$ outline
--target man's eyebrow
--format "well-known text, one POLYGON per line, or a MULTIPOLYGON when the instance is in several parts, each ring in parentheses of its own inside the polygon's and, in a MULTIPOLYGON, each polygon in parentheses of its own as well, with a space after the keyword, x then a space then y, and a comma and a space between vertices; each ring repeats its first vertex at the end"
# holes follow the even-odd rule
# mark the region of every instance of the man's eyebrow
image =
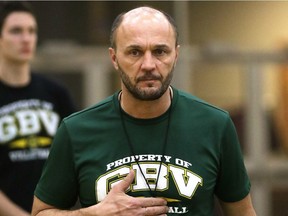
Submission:
POLYGON ((157 48, 166 48, 166 49, 171 47, 167 46, 169 45, 163 44, 159 44, 154 46, 157 48))
MULTIPOLYGON (((167 48, 165 49, 169 48, 169 46, 165 44, 157 44, 152 47, 159 49, 160 48, 167 48)), ((142 49, 142 47, 141 46, 132 44, 132 45, 127 46, 127 49, 142 49)))
POLYGON ((132 45, 127 46, 127 49, 142 49, 141 46, 132 44, 132 45))
MULTIPOLYGON (((25 27, 21 25, 17 24, 13 25, 9 28, 12 29, 21 29, 24 28, 22 29, 26 28, 26 25, 25 27)), ((37 30, 37 26, 31 26, 33 25, 27 27, 29 28, 29 29, 33 29, 37 30)))

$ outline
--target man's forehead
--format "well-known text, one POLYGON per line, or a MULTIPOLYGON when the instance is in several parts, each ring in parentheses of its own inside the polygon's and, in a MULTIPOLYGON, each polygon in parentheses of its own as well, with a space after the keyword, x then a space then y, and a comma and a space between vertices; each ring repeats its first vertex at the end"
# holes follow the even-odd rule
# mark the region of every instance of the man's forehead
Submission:
POLYGON ((155 21, 164 22, 162 21, 166 20, 165 16, 159 11, 155 9, 147 7, 141 7, 132 10, 128 12, 124 15, 123 23, 128 23, 126 22, 132 23, 136 23, 140 21, 145 22, 146 19, 152 21, 152 20, 155 21))
POLYGON ((4 24, 13 24, 13 25, 17 24, 19 25, 23 23, 27 23, 28 22, 32 24, 36 24, 36 21, 32 14, 25 12, 20 11, 22 12, 20 12, 16 11, 18 12, 13 12, 8 15, 5 20, 4 24))

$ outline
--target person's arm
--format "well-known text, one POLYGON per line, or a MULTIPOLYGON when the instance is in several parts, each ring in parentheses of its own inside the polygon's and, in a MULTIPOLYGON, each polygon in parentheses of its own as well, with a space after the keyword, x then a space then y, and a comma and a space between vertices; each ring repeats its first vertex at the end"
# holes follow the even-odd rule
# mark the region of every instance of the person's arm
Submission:
POLYGON ((167 211, 168 213, 167 201, 161 198, 138 198, 129 196, 125 194, 125 191, 133 181, 134 177, 134 173, 132 170, 125 178, 123 181, 114 186, 103 201, 99 203, 89 207, 71 211, 67 210, 62 210, 54 207, 43 202, 35 196, 32 211, 32 216, 86 216, 115 216, 119 215, 132 216, 143 216, 147 215, 156 216, 166 215, 167 211))
POLYGON ((30 214, 17 205, 13 202, 0 190, 0 215, 11 216, 29 216, 30 214))
POLYGON ((256 216, 256 213, 253 207, 250 195, 249 193, 245 198, 239 201, 235 202, 224 202, 220 200, 219 201, 222 208, 223 212, 225 216, 256 216))

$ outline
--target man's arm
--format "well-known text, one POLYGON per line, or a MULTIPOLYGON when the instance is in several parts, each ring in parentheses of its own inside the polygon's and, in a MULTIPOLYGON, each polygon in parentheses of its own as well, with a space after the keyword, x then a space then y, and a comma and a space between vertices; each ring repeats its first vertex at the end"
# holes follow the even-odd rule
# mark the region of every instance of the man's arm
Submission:
POLYGON ((21 208, 13 202, 0 190, 0 215, 11 216, 29 216, 30 214, 21 208))
POLYGON ((45 203, 36 197, 34 197, 34 201, 32 211, 32 216, 83 216, 87 215, 92 216, 112 216, 116 215, 135 216, 155 215, 159 216, 164 215, 168 212, 167 201, 161 198, 137 198, 129 196, 125 193, 125 191, 133 181, 134 177, 134 173, 132 170, 125 178, 123 181, 114 186, 103 201, 99 203, 89 207, 71 211, 67 210, 61 210, 45 203))
POLYGON ((256 213, 253 207, 250 195, 249 193, 245 198, 239 201, 235 202, 224 202, 220 200, 219 201, 223 210, 225 216, 256 216, 256 213))

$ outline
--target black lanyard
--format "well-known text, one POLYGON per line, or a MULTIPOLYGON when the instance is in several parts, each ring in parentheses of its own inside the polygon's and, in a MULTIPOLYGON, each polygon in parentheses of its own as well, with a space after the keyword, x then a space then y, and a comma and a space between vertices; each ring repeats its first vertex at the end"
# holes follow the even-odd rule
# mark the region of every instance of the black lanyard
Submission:
MULTIPOLYGON (((168 110, 168 121, 165 134, 165 137, 163 145, 162 154, 159 170, 156 180, 155 188, 153 192, 146 178, 143 171, 139 163, 139 158, 136 158, 136 155, 131 141, 129 135, 124 121, 123 112, 124 112, 121 106, 121 97, 119 94, 119 100, 120 114, 122 126, 127 140, 129 146, 132 154, 134 156, 135 160, 146 183, 149 189, 150 193, 152 197, 155 197, 155 195, 158 183, 159 177, 161 170, 163 162, 167 144, 168 140, 168 134, 170 126, 171 113, 172 101, 172 95, 170 94, 171 101, 170 106, 168 110)), ((171 91, 170 92, 171 94, 171 91)))

